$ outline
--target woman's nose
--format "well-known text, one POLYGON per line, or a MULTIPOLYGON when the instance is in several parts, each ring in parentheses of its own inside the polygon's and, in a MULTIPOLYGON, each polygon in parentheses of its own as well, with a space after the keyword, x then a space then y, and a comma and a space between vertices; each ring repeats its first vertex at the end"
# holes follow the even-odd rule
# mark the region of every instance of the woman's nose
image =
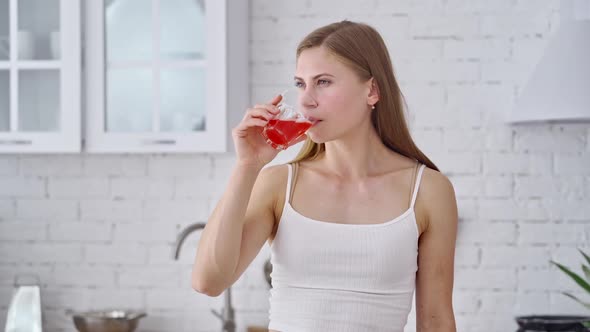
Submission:
POLYGON ((313 96, 312 92, 308 90, 305 90, 301 92, 300 97, 300 103, 303 109, 308 110, 312 110, 316 108, 318 104, 316 99, 315 96, 313 96))

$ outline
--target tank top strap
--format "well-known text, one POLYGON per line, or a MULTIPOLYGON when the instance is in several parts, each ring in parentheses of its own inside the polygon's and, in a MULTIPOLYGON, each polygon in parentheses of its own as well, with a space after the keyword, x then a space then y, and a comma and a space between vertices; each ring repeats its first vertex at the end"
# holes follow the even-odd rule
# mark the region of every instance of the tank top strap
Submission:
POLYGON ((291 163, 287 163, 288 168, 288 172, 287 183, 285 191, 285 203, 288 203, 290 199, 291 185, 293 170, 293 166, 291 163))
POLYGON ((416 178, 415 185, 413 191, 412 199, 411 200, 410 209, 413 209, 414 207, 417 196, 418 191, 420 184, 423 171, 426 165, 424 164, 422 164, 419 168, 418 174, 416 178))
POLYGON ((294 189, 297 173, 298 167, 297 163, 289 163, 287 164, 288 168, 288 179, 286 189, 286 193, 285 202, 290 204, 294 189))

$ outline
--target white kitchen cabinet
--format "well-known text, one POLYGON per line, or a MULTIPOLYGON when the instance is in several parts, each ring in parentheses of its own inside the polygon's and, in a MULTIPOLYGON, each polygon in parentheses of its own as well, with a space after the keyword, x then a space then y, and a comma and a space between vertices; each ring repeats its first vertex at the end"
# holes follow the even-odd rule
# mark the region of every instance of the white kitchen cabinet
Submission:
POLYGON ((106 153, 203 152, 223 152, 227 150, 229 133, 228 126, 229 110, 245 109, 248 103, 248 1, 209 0, 93 0, 85 2, 85 112, 84 149, 89 152, 106 153))
POLYGON ((79 0, 0 0, 0 153, 37 153, 60 152, 79 152, 81 144, 80 129, 81 33, 79 0))

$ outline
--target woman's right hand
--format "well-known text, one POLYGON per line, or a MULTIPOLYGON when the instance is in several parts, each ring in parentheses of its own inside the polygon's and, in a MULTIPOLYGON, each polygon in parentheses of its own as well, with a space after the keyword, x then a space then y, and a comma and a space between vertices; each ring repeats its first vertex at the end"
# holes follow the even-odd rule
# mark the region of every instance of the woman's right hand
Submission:
POLYGON ((262 131, 270 119, 280 112, 276 106, 281 100, 282 96, 278 95, 268 104, 260 104, 248 109, 243 119, 232 131, 232 135, 237 156, 238 163, 262 167, 274 159, 279 151, 270 146, 262 135, 262 131))

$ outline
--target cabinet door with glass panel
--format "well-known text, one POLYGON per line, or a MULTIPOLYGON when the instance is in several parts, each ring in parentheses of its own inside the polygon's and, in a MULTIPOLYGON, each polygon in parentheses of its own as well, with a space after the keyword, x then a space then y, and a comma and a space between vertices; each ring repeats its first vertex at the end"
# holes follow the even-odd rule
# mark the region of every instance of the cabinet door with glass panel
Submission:
POLYGON ((81 54, 80 41, 81 28, 80 21, 80 2, 76 0, 0 0, 0 153, 80 152, 80 58, 81 54))
POLYGON ((226 64, 226 0, 93 0, 86 3, 87 31, 86 42, 87 78, 86 151, 93 152, 205 152, 226 151, 226 115, 227 93, 226 64))

